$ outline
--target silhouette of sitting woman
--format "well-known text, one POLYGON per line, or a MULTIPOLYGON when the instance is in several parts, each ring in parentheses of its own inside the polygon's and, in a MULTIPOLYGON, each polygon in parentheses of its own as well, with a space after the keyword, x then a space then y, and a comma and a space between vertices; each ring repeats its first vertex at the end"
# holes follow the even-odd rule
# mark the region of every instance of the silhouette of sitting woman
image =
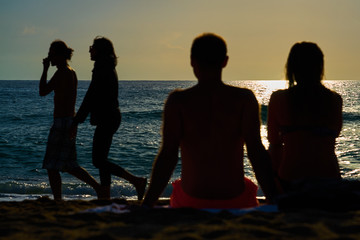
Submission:
POLYGON ((115 175, 124 178, 134 185, 137 191, 139 201, 143 196, 147 180, 141 177, 136 177, 121 167, 113 163, 108 160, 108 155, 112 141, 113 136, 119 127, 121 120, 121 116, 118 99, 118 78, 115 68, 117 64, 117 59, 112 42, 108 38, 98 37, 94 39, 93 45, 89 49, 91 60, 95 61, 91 83, 82 103, 76 115, 75 120, 78 124, 85 121, 86 117, 90 114, 90 123, 96 127, 93 139, 92 159, 93 163, 99 170, 101 185, 106 189, 104 194, 106 198, 110 198, 111 175, 115 175))
POLYGON ((273 93, 270 99, 268 111, 268 139, 270 143, 269 150, 272 160, 273 169, 278 179, 280 190, 286 192, 292 190, 293 183, 301 180, 318 179, 341 179, 338 162, 335 153, 335 140, 339 136, 342 126, 342 99, 340 95, 335 92, 328 89, 321 83, 324 73, 324 57, 322 51, 315 43, 307 42, 301 42, 295 44, 292 48, 287 59, 286 70, 286 76, 289 84, 289 88, 285 90, 279 90, 273 93))

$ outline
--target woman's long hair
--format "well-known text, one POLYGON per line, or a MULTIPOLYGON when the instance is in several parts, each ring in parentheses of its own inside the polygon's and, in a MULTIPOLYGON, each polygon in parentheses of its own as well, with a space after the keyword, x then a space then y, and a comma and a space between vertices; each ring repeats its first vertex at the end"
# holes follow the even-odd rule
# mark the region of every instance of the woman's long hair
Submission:
POLYGON ((324 56, 317 44, 310 42, 301 42, 294 44, 289 54, 286 66, 286 76, 289 81, 289 113, 293 123, 297 123, 300 119, 304 119, 305 116, 312 121, 313 125, 321 125, 321 122, 324 117, 322 116, 331 116, 333 104, 332 101, 332 91, 331 91, 322 85, 321 81, 324 75, 324 56), (300 87, 295 88, 295 83, 300 87))
POLYGON ((307 85, 318 84, 323 79, 324 71, 324 56, 321 50, 316 43, 309 42, 300 42, 295 44, 291 49, 287 60, 286 67, 286 77, 289 82, 289 87, 292 87, 296 84, 294 83, 307 85))
POLYGON ((112 42, 108 39, 104 37, 96 37, 94 40, 92 48, 93 47, 96 51, 96 57, 95 61, 98 62, 106 63, 107 64, 111 64, 115 67, 117 64, 117 58, 112 42))

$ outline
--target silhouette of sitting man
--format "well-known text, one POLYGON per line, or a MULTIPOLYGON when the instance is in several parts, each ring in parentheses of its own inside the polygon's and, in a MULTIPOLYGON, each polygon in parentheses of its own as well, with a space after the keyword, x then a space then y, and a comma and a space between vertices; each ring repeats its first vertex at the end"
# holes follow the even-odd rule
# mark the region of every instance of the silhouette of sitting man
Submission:
POLYGON ((171 93, 166 101, 163 115, 162 138, 162 144, 159 152, 154 162, 150 185, 142 204, 150 207, 154 205, 166 186, 178 161, 178 151, 181 150, 182 168, 181 178, 173 183, 173 190, 170 200, 171 207, 213 208, 238 208, 253 207, 259 205, 256 197, 257 186, 244 176, 243 158, 244 154, 243 148, 245 143, 248 155, 257 178, 268 201, 272 202, 276 189, 272 176, 270 159, 261 141, 258 103, 253 93, 249 90, 226 85, 222 81, 222 70, 227 64, 228 60, 226 43, 221 37, 211 33, 205 33, 194 40, 191 50, 191 65, 198 82, 195 86, 185 90, 176 90, 171 93))

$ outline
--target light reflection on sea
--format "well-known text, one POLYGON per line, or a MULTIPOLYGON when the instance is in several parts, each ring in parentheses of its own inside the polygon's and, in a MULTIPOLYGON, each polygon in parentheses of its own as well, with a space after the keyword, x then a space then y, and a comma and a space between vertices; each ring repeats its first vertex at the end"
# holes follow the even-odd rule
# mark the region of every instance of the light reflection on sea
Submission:
MULTIPOLYGON (((359 93, 360 81, 345 81, 323 81, 323 84, 330 89, 335 91, 341 95, 343 99, 343 127, 340 135, 337 139, 336 154, 337 155, 341 171, 342 177, 346 179, 360 179, 360 118, 360 95, 359 93)), ((262 81, 237 81, 229 82, 229 84, 240 87, 245 87, 251 89, 254 93, 260 105, 262 105, 262 110, 267 110, 267 106, 271 95, 275 90, 287 88, 287 82, 283 80, 266 80, 262 81)), ((261 126, 261 135, 263 144, 267 148, 269 144, 267 136, 266 116, 262 115, 263 124, 261 126)), ((246 171, 254 181, 256 179, 251 171, 246 171)), ((248 169, 251 169, 251 165, 246 158, 245 163, 248 169)))

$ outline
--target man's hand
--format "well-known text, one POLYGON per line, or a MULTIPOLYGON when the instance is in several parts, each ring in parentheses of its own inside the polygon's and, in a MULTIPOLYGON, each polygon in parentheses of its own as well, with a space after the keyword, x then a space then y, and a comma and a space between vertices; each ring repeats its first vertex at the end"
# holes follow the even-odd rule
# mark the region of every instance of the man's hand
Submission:
POLYGON ((48 70, 48 69, 50 65, 50 60, 48 57, 43 59, 43 64, 44 70, 48 70))

